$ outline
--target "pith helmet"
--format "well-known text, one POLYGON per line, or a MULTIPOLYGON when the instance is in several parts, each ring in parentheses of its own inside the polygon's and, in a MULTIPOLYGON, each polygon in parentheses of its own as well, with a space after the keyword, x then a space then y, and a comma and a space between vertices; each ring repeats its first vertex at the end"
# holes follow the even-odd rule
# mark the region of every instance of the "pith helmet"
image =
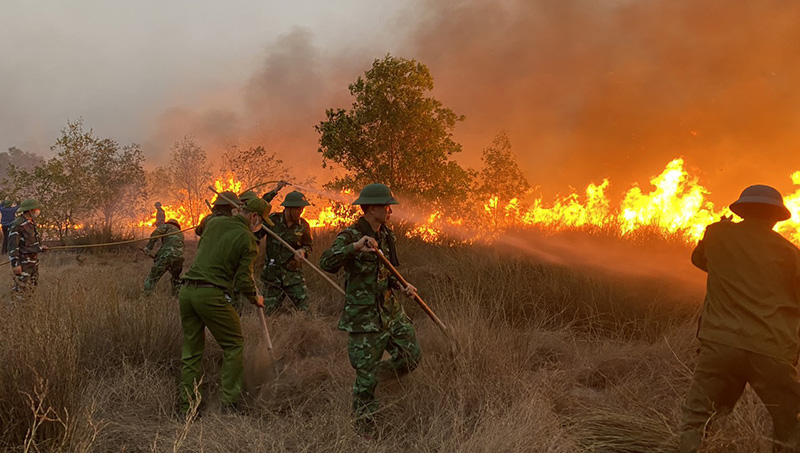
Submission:
POLYGON ((212 206, 234 206, 234 204, 238 199, 237 195, 231 191, 224 191, 219 193, 214 202, 212 206))
POLYGON ((30 198, 23 201, 22 202, 19 207, 19 212, 24 212, 29 211, 35 209, 39 209, 40 207, 38 200, 30 198))
POLYGON ((250 199, 254 198, 258 198, 258 196, 255 191, 251 190, 248 190, 239 195, 239 199, 243 202, 247 202, 250 199))
POLYGON ((272 226, 275 224, 268 217, 271 210, 271 205, 262 198, 253 198, 248 200, 243 204, 242 208, 250 212, 258 213, 262 218, 267 225, 272 226))
POLYGON ((162 203, 158 201, 154 203, 155 208, 156 207, 158 207, 162 206, 162 203))
POLYGON ((181 228, 179 222, 175 219, 170 219, 165 222, 166 223, 173 225, 179 229, 181 228))
POLYGON ((351 205, 383 205, 398 204, 399 202, 394 198, 391 190, 388 186, 378 183, 370 184, 364 187, 361 191, 358 198, 351 205))
POLYGON ((13 203, 13 201, 11 200, 6 200, 2 202, 2 206, 5 207, 11 207, 13 203))
POLYGON ((307 200, 304 194, 298 191, 294 191, 287 194, 284 200, 281 204, 281 206, 288 207, 303 207, 311 205, 307 200))
POLYGON ((730 210, 743 218, 750 218, 754 217, 775 219, 779 221, 787 220, 791 217, 791 213, 785 206, 781 194, 775 189, 766 185, 752 185, 743 190, 738 200, 730 205, 730 210))

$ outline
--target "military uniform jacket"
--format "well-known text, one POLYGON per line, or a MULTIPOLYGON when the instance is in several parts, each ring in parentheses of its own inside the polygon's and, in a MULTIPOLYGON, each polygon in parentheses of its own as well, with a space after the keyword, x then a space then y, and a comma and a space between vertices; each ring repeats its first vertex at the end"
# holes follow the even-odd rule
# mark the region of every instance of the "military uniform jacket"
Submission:
POLYGON ((344 267, 345 273, 345 306, 338 325, 339 329, 350 332, 380 332, 387 328, 392 321, 405 316, 402 306, 392 294, 392 288, 399 288, 398 283, 374 253, 365 251, 355 252, 353 244, 367 234, 377 240, 381 250, 395 265, 397 260, 394 251, 394 235, 386 226, 382 226, 377 233, 372 230, 368 222, 362 216, 356 223, 339 233, 331 247, 323 253, 320 259, 320 268, 333 274, 344 267))
POLYGON ((707 227, 703 238, 692 253, 692 263, 708 272, 707 292, 698 325, 698 338, 738 348, 795 363, 800 349, 800 249, 771 229, 772 224, 754 219, 747 219, 739 223, 726 221, 713 224, 707 227))
POLYGON ((154 230, 145 248, 148 252, 154 248, 160 238, 162 244, 157 254, 156 258, 167 257, 182 257, 184 249, 184 235, 178 227, 170 223, 165 223, 154 230), (164 236, 159 238, 155 236, 164 236))
POLYGON ((18 267, 26 263, 37 263, 38 253, 42 251, 38 231, 34 222, 20 215, 12 224, 9 230, 8 247, 11 264, 12 267, 18 267))
POLYGON ((189 270, 183 276, 184 280, 203 282, 213 284, 232 294, 243 294, 252 303, 256 302, 256 289, 253 277, 254 262, 258 253, 258 247, 256 239, 251 232, 247 220, 240 215, 230 217, 215 217, 208 222, 205 230, 199 242, 196 258, 189 270))
MULTIPOLYGON (((295 250, 300 249, 304 249, 308 257, 312 249, 312 237, 311 228, 308 222, 302 218, 291 226, 287 225, 284 212, 270 214, 269 218, 275 224, 270 229, 292 246, 295 250)), ((294 260, 294 254, 277 240, 271 236, 267 236, 266 251, 267 265, 271 264, 292 270, 299 270, 301 264, 294 260)))

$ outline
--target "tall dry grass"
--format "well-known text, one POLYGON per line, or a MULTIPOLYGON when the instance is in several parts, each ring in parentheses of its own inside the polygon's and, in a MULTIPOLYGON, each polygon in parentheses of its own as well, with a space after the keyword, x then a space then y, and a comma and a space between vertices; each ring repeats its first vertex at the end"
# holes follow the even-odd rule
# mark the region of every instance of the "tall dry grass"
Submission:
MULTIPOLYGON (((216 403, 222 352, 210 338, 206 346, 203 417, 185 424, 176 420, 181 338, 176 302, 169 297, 165 278, 151 299, 138 297, 150 263, 132 248, 88 255, 52 254, 42 260, 40 289, 32 300, 18 304, 0 303, 4 326, 0 333, 0 449, 6 451, 348 451, 453 451, 486 452, 673 451, 676 445, 680 406, 688 385, 695 355, 694 318, 702 294, 681 289, 668 279, 625 276, 598 269, 549 264, 508 249, 484 246, 446 247, 400 239, 401 269, 448 326, 461 348, 453 357, 446 339, 415 305, 404 303, 417 328, 424 355, 420 368, 404 379, 380 384, 379 439, 367 441, 353 433, 349 416, 350 392, 354 375, 346 357, 346 335, 335 328, 343 299, 319 277, 307 271, 311 314, 285 312, 268 320, 274 343, 285 367, 276 378, 266 355, 261 330, 254 310, 248 306, 242 318, 246 342, 246 384, 250 391, 247 415, 221 415, 216 403)), ((749 390, 732 415, 718 424, 707 445, 711 451, 768 451, 769 418, 749 390)), ((315 257, 333 238, 330 232, 318 236, 315 257)))

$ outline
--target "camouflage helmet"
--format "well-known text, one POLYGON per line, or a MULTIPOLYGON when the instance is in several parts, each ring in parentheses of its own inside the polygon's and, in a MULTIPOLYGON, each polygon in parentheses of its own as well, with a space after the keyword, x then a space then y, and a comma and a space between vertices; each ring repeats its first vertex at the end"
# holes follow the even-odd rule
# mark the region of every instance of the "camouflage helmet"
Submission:
POLYGON ((19 212, 24 212, 29 211, 35 209, 40 209, 40 204, 37 199, 30 198, 23 201, 22 202, 19 207, 19 212))
POLYGON ((165 222, 165 223, 173 225, 179 229, 181 228, 179 222, 175 219, 170 219, 165 222))
POLYGON ((218 194, 213 204, 214 207, 219 206, 235 206, 235 203, 238 199, 237 195, 231 191, 223 191, 218 194))
POLYGON ((361 191, 358 198, 351 205, 386 205, 397 204, 399 203, 393 196, 391 189, 386 185, 378 183, 370 184, 364 187, 361 191))
POLYGON ((281 206, 288 207, 303 207, 311 205, 307 200, 304 194, 298 191, 294 191, 289 193, 285 196, 284 200, 281 204, 281 206))
POLYGON ((252 198, 246 201, 242 206, 243 209, 247 211, 257 213, 261 216, 265 223, 269 226, 273 226, 275 224, 268 217, 271 211, 271 206, 266 200, 256 197, 258 198, 252 198))
POLYGON ((239 199, 244 203, 245 203, 249 200, 254 198, 258 198, 258 196, 255 191, 251 190, 248 190, 239 195, 239 199))
POLYGON ((781 194, 775 188, 765 185, 753 185, 744 189, 739 198, 729 206, 732 211, 743 218, 767 218, 782 221, 791 218, 791 212, 785 207, 781 194))

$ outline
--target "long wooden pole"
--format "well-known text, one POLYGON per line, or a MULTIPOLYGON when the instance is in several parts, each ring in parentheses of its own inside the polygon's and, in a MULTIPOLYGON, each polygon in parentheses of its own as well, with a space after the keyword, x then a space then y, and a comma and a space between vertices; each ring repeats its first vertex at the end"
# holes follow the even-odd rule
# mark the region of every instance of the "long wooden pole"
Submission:
MULTIPOLYGON (((419 295, 415 292, 413 298, 423 310, 449 338, 450 337, 448 329, 438 316, 431 309, 419 295)), ((375 252, 380 261, 384 264, 393 276, 401 283, 404 288, 408 288, 409 284, 399 272, 378 248, 375 252)))

